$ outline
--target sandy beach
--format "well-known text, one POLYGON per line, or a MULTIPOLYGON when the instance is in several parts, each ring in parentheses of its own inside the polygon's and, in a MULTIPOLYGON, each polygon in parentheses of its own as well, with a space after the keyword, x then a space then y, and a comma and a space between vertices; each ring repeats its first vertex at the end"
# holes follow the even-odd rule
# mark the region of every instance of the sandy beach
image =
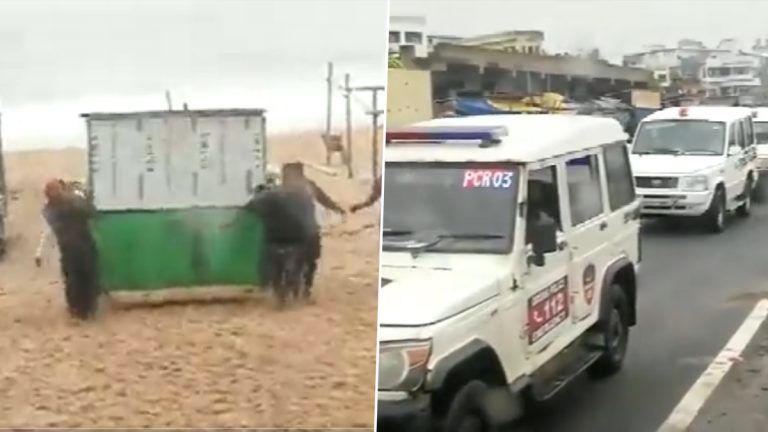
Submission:
MULTIPOLYGON (((66 315, 56 250, 46 253, 42 268, 35 267, 33 258, 41 228, 42 185, 49 177, 80 178, 86 174, 84 149, 6 153, 6 166, 10 192, 9 251, 0 268, 0 427, 93 427, 373 427, 379 220, 379 205, 349 216, 345 223, 334 221, 327 229, 315 292, 317 302, 278 312, 269 301, 257 298, 233 303, 193 304, 106 310, 94 323, 76 323, 66 315)), ((345 206, 364 199, 370 191, 370 131, 357 131, 354 153, 360 179, 349 180, 340 165, 337 178, 309 169, 308 174, 345 206)), ((318 132, 269 137, 270 163, 301 159, 322 164, 325 158, 318 132)))

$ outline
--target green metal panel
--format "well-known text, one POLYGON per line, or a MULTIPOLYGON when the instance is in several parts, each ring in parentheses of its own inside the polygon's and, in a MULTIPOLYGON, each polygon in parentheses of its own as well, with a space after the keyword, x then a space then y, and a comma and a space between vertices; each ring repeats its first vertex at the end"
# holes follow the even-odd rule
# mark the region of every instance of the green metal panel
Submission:
POLYGON ((108 291, 148 291, 176 287, 208 286, 213 285, 257 285, 261 283, 262 276, 258 266, 261 261, 263 246, 261 224, 257 218, 237 208, 192 208, 184 209, 145 211, 100 211, 94 222, 93 229, 99 251, 102 283, 108 291), (222 226, 234 220, 235 224, 228 228, 222 226))

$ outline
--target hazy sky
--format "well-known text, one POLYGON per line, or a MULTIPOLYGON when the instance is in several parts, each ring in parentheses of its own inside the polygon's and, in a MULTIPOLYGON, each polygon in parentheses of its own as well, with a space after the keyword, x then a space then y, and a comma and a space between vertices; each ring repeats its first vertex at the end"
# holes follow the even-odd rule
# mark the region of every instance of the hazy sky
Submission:
MULTIPOLYGON (((48 145, 47 141, 42 143, 19 142, 33 135, 83 135, 81 112, 165 109, 163 91, 170 88, 177 107, 186 100, 192 108, 265 107, 270 128, 315 127, 324 124, 326 61, 335 61, 339 83, 344 73, 351 73, 354 85, 385 85, 388 16, 386 0, 0 0, 0 105, 4 117, 3 132, 7 145, 21 147, 48 145)), ((366 120, 365 106, 355 103, 355 120, 366 120)), ((342 110, 336 109, 335 118, 341 122, 342 110)))
POLYGON ((597 47, 610 59, 620 59, 622 54, 640 50, 646 44, 662 43, 672 45, 682 38, 694 38, 713 46, 722 38, 737 38, 748 48, 756 38, 768 38, 768 1, 710 0, 551 0, 524 1, 520 0, 391 0, 391 15, 427 15, 429 30, 439 34, 455 34, 461 36, 508 30, 538 29, 545 32, 545 43, 550 51, 561 51, 597 47))
POLYGON ((21 100, 55 98, 79 93, 85 87, 94 90, 114 91, 118 89, 154 90, 171 80, 264 75, 297 76, 315 64, 322 70, 324 62, 331 59, 372 69, 384 64, 385 50, 386 0, 0 0, 0 100, 10 104, 21 100))

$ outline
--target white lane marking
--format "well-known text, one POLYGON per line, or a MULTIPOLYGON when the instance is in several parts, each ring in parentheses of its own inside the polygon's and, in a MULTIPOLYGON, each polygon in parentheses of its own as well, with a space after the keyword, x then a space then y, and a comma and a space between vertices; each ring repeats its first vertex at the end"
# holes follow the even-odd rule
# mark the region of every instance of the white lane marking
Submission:
POLYGON ((679 432, 686 431, 695 418, 701 408, 725 375, 729 370, 734 362, 739 360, 741 354, 768 315, 768 299, 762 299, 757 304, 728 342, 704 372, 689 390, 662 425, 657 432, 679 432))

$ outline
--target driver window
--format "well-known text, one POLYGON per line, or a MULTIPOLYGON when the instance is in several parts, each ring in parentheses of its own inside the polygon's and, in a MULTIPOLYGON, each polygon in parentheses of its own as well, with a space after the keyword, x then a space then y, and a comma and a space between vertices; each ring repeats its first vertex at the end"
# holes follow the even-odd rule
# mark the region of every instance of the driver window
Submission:
POLYGON ((737 145, 736 136, 736 124, 731 124, 729 130, 728 145, 729 149, 730 147, 734 147, 737 145))
POLYGON ((551 166, 540 169, 529 171, 529 177, 527 185, 528 194, 526 210, 526 243, 532 243, 532 233, 530 227, 532 227, 542 218, 548 218, 555 221, 558 231, 562 231, 559 202, 557 175, 557 171, 555 166, 551 166))

